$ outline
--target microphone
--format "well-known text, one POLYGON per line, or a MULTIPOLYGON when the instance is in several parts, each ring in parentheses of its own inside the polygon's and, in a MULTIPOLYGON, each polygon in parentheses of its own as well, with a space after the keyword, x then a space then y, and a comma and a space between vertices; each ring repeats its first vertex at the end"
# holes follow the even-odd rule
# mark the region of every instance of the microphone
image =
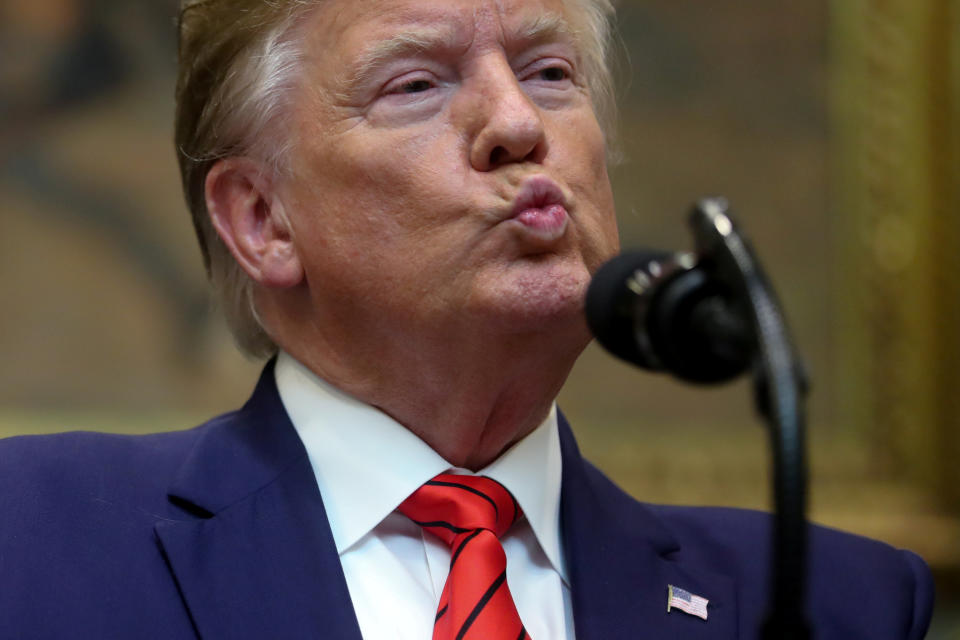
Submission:
POLYGON ((589 327, 600 343, 614 355, 643 368, 666 371, 689 382, 710 383, 731 379, 750 367, 754 374, 754 399, 759 413, 768 423, 772 446, 775 518, 772 530, 772 548, 770 608, 763 632, 763 640, 810 639, 805 606, 806 568, 806 473, 803 400, 807 390, 807 377, 791 341, 778 302, 752 249, 729 215, 729 204, 724 198, 705 198, 694 206, 689 219, 697 254, 638 251, 622 254, 599 268, 588 288, 585 304, 589 327))
POLYGON ((628 362, 653 371, 666 371, 686 381, 707 384, 732 380, 752 365, 756 344, 749 315, 726 285, 712 274, 712 265, 706 260, 698 261, 692 253, 674 253, 646 250, 624 252, 601 266, 590 283, 586 298, 586 312, 589 328, 601 345, 614 355, 628 362))

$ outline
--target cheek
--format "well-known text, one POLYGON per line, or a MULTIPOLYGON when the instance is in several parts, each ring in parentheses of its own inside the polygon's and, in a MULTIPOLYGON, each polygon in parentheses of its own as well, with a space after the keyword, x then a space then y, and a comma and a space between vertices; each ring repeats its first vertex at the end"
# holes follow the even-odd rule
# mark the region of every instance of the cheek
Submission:
POLYGON ((596 263, 589 265, 592 273, 605 261, 613 257, 620 249, 619 231, 612 191, 609 185, 609 180, 605 178, 608 184, 606 190, 600 196, 603 202, 600 206, 598 223, 600 227, 598 234, 600 238, 599 254, 596 263))
POLYGON ((598 191, 605 185, 609 184, 606 169, 606 159, 607 151, 603 133, 590 107, 583 106, 566 112, 560 112, 551 124, 551 129, 554 151, 560 151, 563 158, 559 161, 567 165, 564 169, 575 173, 579 181, 587 185, 590 180, 596 187, 590 191, 598 191))
POLYGON ((323 156, 332 159, 319 166, 309 182, 317 186, 314 191, 329 211, 338 217, 345 214, 362 219, 368 228, 378 228, 381 232, 400 234, 432 226, 443 218, 443 213, 455 208, 461 177, 457 169, 450 161, 449 147, 437 143, 438 133, 402 136, 380 131, 369 131, 324 151, 323 156))
POLYGON ((575 137, 569 137, 569 165, 573 174, 569 177, 571 186, 581 199, 580 249, 586 266, 591 273, 619 250, 619 238, 612 191, 606 165, 606 149, 602 133, 592 116, 588 121, 570 122, 568 131, 576 132, 575 137))
MULTIPOLYGON (((580 246, 584 264, 591 275, 605 262, 614 256, 619 250, 619 234, 611 196, 609 198, 597 201, 592 209, 594 216, 585 221, 583 227, 583 232, 580 239, 580 246)), ((598 193, 598 198, 603 197, 598 193)))

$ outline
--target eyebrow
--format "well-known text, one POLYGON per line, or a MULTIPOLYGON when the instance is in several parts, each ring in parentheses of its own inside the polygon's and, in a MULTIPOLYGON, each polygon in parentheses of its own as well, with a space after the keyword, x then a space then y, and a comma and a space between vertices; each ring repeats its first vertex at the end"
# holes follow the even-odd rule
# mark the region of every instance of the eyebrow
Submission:
POLYGON ((522 41, 535 42, 553 39, 566 39, 574 41, 577 39, 577 34, 566 19, 560 14, 553 12, 546 12, 522 23, 517 31, 522 41))
MULTIPOLYGON (((455 31, 425 27, 410 30, 396 34, 375 44, 359 56, 355 63, 338 78, 337 82, 340 92, 344 92, 348 87, 363 84, 382 67, 391 60, 434 50, 450 50, 463 46, 463 41, 459 40, 455 31)), ((518 40, 522 42, 541 42, 553 39, 559 39, 577 42, 577 35, 563 16, 554 12, 547 12, 536 16, 520 24, 511 40, 518 40)))
POLYGON ((391 60, 436 49, 453 49, 456 45, 456 37, 454 33, 444 30, 425 28, 399 33, 377 43, 364 52, 358 58, 338 79, 338 85, 343 92, 347 87, 363 84, 378 70, 391 60))

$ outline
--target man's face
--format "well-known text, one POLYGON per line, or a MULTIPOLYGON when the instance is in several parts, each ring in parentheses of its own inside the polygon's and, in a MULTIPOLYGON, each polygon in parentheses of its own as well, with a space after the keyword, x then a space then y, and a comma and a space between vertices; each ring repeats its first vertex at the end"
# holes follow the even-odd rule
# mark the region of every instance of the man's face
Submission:
POLYGON ((321 316, 349 321, 391 323, 399 330, 411 326, 449 328, 449 323, 470 323, 479 330, 540 331, 556 329, 555 322, 578 323, 589 274, 617 250, 618 242, 602 134, 592 108, 575 33, 576 19, 561 0, 328 0, 307 20, 303 84, 294 106, 290 175, 280 187, 310 291, 321 316))

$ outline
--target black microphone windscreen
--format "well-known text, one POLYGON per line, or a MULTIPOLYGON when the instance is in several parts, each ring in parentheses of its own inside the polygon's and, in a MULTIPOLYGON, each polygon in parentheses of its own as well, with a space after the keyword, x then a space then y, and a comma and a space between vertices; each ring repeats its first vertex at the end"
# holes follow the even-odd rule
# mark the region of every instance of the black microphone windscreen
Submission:
POLYGON ((647 271, 648 264, 668 260, 671 254, 652 250, 635 250, 620 254, 601 266, 592 278, 586 297, 585 310, 589 328, 599 343, 613 355, 641 367, 651 368, 652 364, 638 346, 635 325, 635 306, 638 296, 628 286, 628 281, 638 271, 647 271))

